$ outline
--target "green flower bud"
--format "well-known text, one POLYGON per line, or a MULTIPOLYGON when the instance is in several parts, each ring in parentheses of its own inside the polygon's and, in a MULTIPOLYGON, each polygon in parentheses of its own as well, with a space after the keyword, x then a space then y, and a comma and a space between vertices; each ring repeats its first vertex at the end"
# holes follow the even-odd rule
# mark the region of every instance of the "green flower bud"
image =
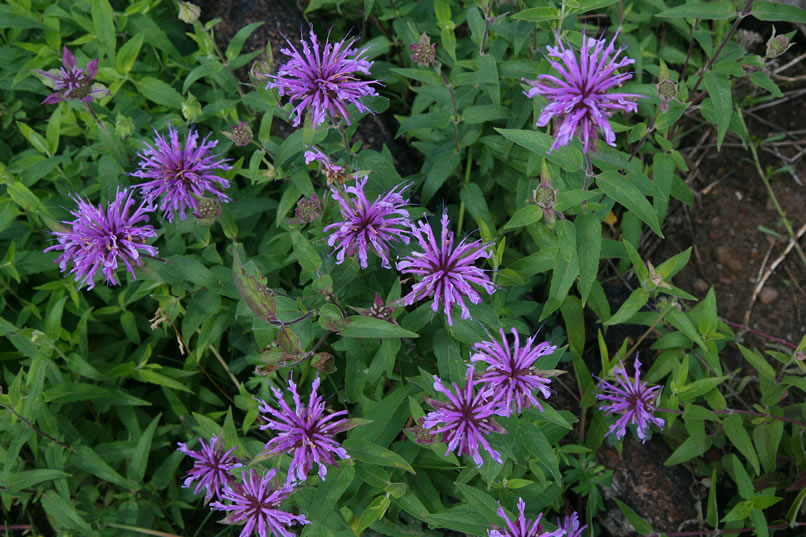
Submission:
POLYGON ((179 11, 178 18, 182 21, 186 23, 191 24, 195 22, 199 19, 200 13, 200 7, 190 2, 179 0, 179 11))

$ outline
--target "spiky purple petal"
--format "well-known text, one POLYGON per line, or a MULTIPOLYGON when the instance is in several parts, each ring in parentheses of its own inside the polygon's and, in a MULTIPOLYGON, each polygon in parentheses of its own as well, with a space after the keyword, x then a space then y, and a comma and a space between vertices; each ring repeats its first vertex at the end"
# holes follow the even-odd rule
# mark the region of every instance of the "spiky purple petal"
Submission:
POLYGON ((664 420, 653 415, 655 410, 655 401, 661 388, 657 385, 649 387, 646 381, 641 382, 639 372, 641 364, 636 357, 634 365, 635 373, 635 380, 631 382, 621 361, 614 371, 617 385, 600 379, 599 387, 602 392, 596 395, 597 399, 610 402, 599 407, 608 415, 615 414, 620 416, 616 422, 610 427, 608 434, 614 434, 620 439, 626 434, 626 427, 630 424, 637 425, 637 435, 644 443, 646 439, 646 431, 650 423, 653 423, 662 429, 665 424, 664 420))
POLYGON ((217 444, 219 437, 213 437, 207 446, 200 437, 201 450, 197 451, 190 450, 185 443, 179 442, 177 450, 195 459, 193 467, 185 478, 183 487, 188 488, 194 481, 198 481, 193 493, 198 494, 201 489, 205 489, 205 500, 209 501, 214 495, 217 499, 221 499, 221 491, 223 487, 234 479, 231 470, 242 465, 232 454, 238 447, 234 447, 225 453, 217 444))
POLYGON ((76 58, 67 47, 63 47, 63 64, 58 73, 54 74, 37 69, 37 73, 50 79, 54 82, 53 89, 56 90, 43 100, 41 104, 53 104, 74 98, 86 102, 91 102, 95 97, 110 93, 106 88, 92 88, 93 82, 97 74, 98 59, 94 59, 88 62, 84 69, 78 69, 76 58))
POLYGON ((543 532, 543 526, 540 522, 544 514, 539 513, 537 519, 533 520, 527 520, 525 516, 525 503, 522 498, 519 498, 518 505, 519 514, 514 521, 509 518, 499 502, 498 514, 506 523, 506 528, 495 528, 488 530, 488 537, 564 537, 564 531, 561 527, 551 532, 543 532))

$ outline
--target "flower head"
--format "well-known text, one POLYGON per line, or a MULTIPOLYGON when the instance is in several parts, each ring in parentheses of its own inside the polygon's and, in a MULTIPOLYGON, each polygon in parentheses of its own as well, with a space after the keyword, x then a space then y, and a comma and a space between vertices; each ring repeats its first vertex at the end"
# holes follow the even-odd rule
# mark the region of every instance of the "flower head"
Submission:
POLYGON ((243 484, 225 484, 222 495, 223 499, 233 503, 225 504, 218 502, 211 503, 211 508, 229 512, 222 522, 229 524, 245 524, 239 537, 249 537, 253 531, 257 531, 259 537, 277 536, 286 537, 295 537, 287 528, 289 526, 310 524, 309 520, 303 515, 294 515, 288 512, 278 509, 281 502, 288 498, 293 490, 292 485, 277 489, 271 482, 277 472, 276 467, 258 477, 254 468, 243 474, 243 484))
POLYGON ((332 163, 329 157, 316 147, 313 147, 304 153, 305 160, 306 164, 316 161, 320 163, 320 170, 326 175, 328 184, 329 185, 336 183, 343 185, 349 175, 346 169, 343 167, 332 163))
POLYGON ((250 127, 246 122, 240 121, 239 124, 231 126, 231 132, 222 131, 222 134, 233 142, 237 146, 242 147, 250 144, 253 139, 253 133, 250 127))
POLYGON ((642 441, 646 442, 646 431, 650 422, 655 423, 661 430, 665 423, 663 419, 654 416, 655 402, 661 387, 657 385, 650 387, 645 381, 641 382, 639 376, 640 363, 637 357, 634 364, 635 374, 634 382, 630 381, 623 363, 615 368, 614 373, 618 386, 599 378, 602 392, 596 395, 597 399, 611 402, 599 407, 607 414, 621 414, 618 420, 610 427, 608 434, 614 434, 620 439, 625 435, 627 424, 637 424, 637 434, 642 441))
POLYGON ((580 526, 579 520, 577 512, 574 512, 570 515, 566 516, 562 522, 557 518, 557 526, 564 531, 564 537, 582 537, 582 533, 587 527, 587 525, 580 526))
POLYGON ((499 403, 503 416, 510 416, 513 401, 517 405, 518 413, 522 412, 522 408, 536 407, 542 412, 543 408, 534 393, 539 391, 544 398, 548 398, 551 392, 548 387, 550 379, 541 375, 534 365, 538 358, 553 353, 557 347, 545 341, 534 345, 535 336, 529 337, 522 347, 516 328, 510 330, 514 336, 514 345, 511 349, 504 330, 500 329, 502 344, 494 339, 473 344, 474 353, 470 357, 471 362, 481 361, 488 364, 487 369, 479 379, 486 384, 491 397, 499 403))
POLYGON ((455 451, 460 455, 470 455, 478 468, 484 462, 478 449, 482 446, 497 463, 503 463, 500 454, 490 446, 486 438, 489 433, 494 432, 502 434, 506 432, 493 418, 498 409, 498 404, 489 398, 486 390, 475 390, 479 383, 473 378, 473 370, 469 367, 464 387, 460 389, 457 384, 453 383, 454 393, 445 386, 442 380, 434 375, 434 389, 446 395, 449 402, 444 402, 426 397, 425 401, 435 409, 427 414, 421 425, 433 435, 442 434, 441 441, 448 444, 448 448, 445 454, 455 451))
POLYGON ((242 466, 232 454, 237 448, 235 447, 226 452, 217 444, 219 437, 213 437, 207 446, 200 437, 201 450, 197 451, 190 450, 185 443, 178 442, 178 451, 196 459, 184 482, 183 487, 188 488, 192 482, 199 480, 193 492, 197 494, 202 487, 206 491, 205 500, 209 501, 214 495, 217 499, 221 499, 221 489, 234 479, 230 469, 242 466))
POLYGON ((412 61, 423 67, 429 67, 432 63, 436 63, 436 54, 435 45, 430 42, 429 36, 424 32, 420 37, 420 38, 418 43, 409 45, 412 54, 410 56, 412 61))
POLYGON ((39 70, 35 71, 39 74, 49 78, 54 82, 53 89, 55 90, 41 104, 53 104, 74 98, 86 102, 91 102, 96 96, 110 93, 107 89, 101 88, 92 89, 93 81, 97 74, 98 59, 90 60, 84 69, 78 69, 76 58, 68 48, 63 47, 63 65, 59 70, 57 74, 39 70))
POLYGON ((537 126, 545 126, 552 118, 556 118, 554 141, 550 150, 555 150, 568 144, 575 133, 582 139, 584 153, 589 151, 601 130, 607 145, 615 146, 615 134, 607 119, 615 110, 637 111, 637 104, 633 101, 642 95, 623 93, 606 93, 609 89, 618 86, 633 76, 629 73, 616 74, 617 69, 631 64, 635 61, 626 57, 618 59, 622 49, 615 50, 614 44, 618 31, 610 43, 583 35, 583 44, 578 58, 572 50, 568 49, 559 41, 558 47, 548 47, 549 56, 556 59, 549 61, 559 77, 552 74, 540 74, 537 81, 522 79, 532 87, 524 93, 530 98, 541 94, 550 101, 538 118, 537 126))
POLYGON ((304 112, 309 109, 312 114, 314 129, 324 122, 327 116, 333 117, 342 116, 349 126, 351 125, 346 106, 353 103, 361 113, 370 111, 361 101, 362 97, 378 95, 372 86, 377 80, 363 81, 356 79, 355 73, 370 74, 370 68, 373 62, 365 59, 366 49, 357 50, 351 46, 357 39, 345 39, 334 44, 326 41, 321 48, 317 37, 311 27, 310 34, 310 45, 303 38, 302 43, 302 53, 287 39, 289 48, 280 49, 282 53, 290 58, 279 70, 277 75, 268 75, 269 79, 266 88, 276 88, 281 96, 287 95, 291 103, 298 102, 292 112, 294 126, 299 126, 304 112))
POLYGON ((293 457, 288 474, 286 484, 304 480, 315 462, 318 466, 318 475, 324 481, 327 471, 326 465, 337 465, 335 456, 341 459, 350 458, 343 446, 335 441, 334 437, 337 433, 345 431, 351 427, 346 419, 335 419, 347 414, 347 410, 326 414, 323 398, 316 393, 321 381, 318 376, 313 382, 310 396, 307 405, 301 401, 296 385, 290 377, 288 383, 295 405, 294 411, 286 403, 280 390, 273 387, 272 392, 276 399, 279 411, 260 399, 260 409, 267 424, 260 426, 261 430, 269 429, 278 434, 266 444, 265 448, 270 454, 293 453, 293 457))
POLYGON ((163 212, 163 216, 171 222, 178 212, 181 219, 185 220, 185 211, 190 208, 198 210, 198 198, 204 198, 207 193, 212 194, 225 203, 231 200, 221 191, 229 187, 229 181, 215 174, 215 170, 228 170, 232 167, 226 164, 227 159, 216 160, 217 156, 210 154, 210 150, 217 146, 217 141, 208 142, 209 134, 199 145, 197 132, 190 127, 184 147, 180 142, 177 130, 170 126, 168 141, 157 132, 153 146, 147 143, 143 152, 138 154, 140 161, 138 170, 130 175, 152 180, 138 185, 147 200, 152 201, 161 196, 159 207, 163 212))
POLYGON ((339 204, 343 221, 330 224, 324 228, 324 232, 329 234, 328 245, 337 247, 336 263, 341 264, 347 258, 357 254, 361 268, 368 268, 368 248, 374 250, 382 260, 382 265, 386 268, 390 268, 389 253, 389 242, 399 240, 409 244, 408 229, 410 225, 408 213, 404 208, 408 202, 400 195, 409 187, 399 185, 370 203, 363 191, 368 179, 366 175, 362 178, 356 177, 356 186, 346 187, 343 192, 335 186, 331 188, 332 196, 339 204), (348 198, 346 194, 351 194, 353 198, 348 198))
POLYGON ((506 521, 506 529, 496 528, 488 531, 488 537, 564 537, 564 530, 560 528, 551 532, 543 532, 543 526, 540 522, 543 514, 539 513, 537 519, 533 520, 527 520, 525 516, 525 502, 519 497, 518 506, 519 513, 515 521, 510 520, 499 501, 498 515, 506 521))
POLYGON ((115 274, 121 261, 136 280, 133 265, 140 265, 140 251, 152 256, 157 254, 157 249, 153 246, 145 244, 145 239, 157 236, 153 226, 144 223, 148 221, 148 213, 155 209, 145 201, 137 206, 130 190, 126 189, 116 191, 115 199, 104 209, 99 205, 95 206, 80 197, 71 195, 71 199, 76 202, 78 208, 70 213, 76 218, 71 222, 63 221, 70 227, 69 231, 51 233, 58 238, 58 243, 43 251, 59 250, 64 252, 56 259, 63 273, 70 262, 74 267, 68 272, 75 275, 75 280, 81 285, 87 284, 88 289, 93 289, 95 273, 100 269, 108 284, 118 285, 115 274))
POLYGON ((470 313, 464 301, 465 296, 474 304, 481 302, 481 296, 474 286, 478 286, 491 295, 495 290, 495 286, 485 272, 474 264, 478 258, 488 258, 492 255, 480 240, 466 243, 464 239, 454 248, 454 233, 449 230, 448 211, 444 211, 441 220, 442 228, 440 241, 437 240, 428 221, 421 221, 411 226, 413 235, 423 250, 414 252, 397 263, 397 270, 405 274, 413 274, 422 278, 419 282, 414 284, 410 293, 401 299, 405 305, 411 305, 416 301, 430 296, 434 297, 432 311, 437 312, 441 301, 450 326, 452 324, 451 310, 456 303, 461 307, 461 319, 470 319, 470 313))

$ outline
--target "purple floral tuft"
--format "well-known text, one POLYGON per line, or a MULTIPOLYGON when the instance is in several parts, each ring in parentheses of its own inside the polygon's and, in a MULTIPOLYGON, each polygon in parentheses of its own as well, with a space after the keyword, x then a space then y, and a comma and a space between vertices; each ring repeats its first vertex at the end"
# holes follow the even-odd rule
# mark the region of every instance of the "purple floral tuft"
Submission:
POLYGON ((557 518, 557 526, 565 532, 564 537, 582 537, 582 533, 587 527, 587 525, 580 526, 577 512, 574 512, 570 515, 566 516, 562 522, 557 518))
POLYGON ((378 81, 360 81, 355 78, 355 73, 370 74, 370 68, 373 62, 365 59, 366 49, 358 50, 352 47, 356 39, 345 39, 334 44, 327 41, 321 49, 316 35, 311 27, 310 34, 310 46, 303 38, 302 43, 302 53, 286 39, 290 48, 284 48, 280 51, 290 58, 279 70, 277 75, 267 75, 269 79, 266 88, 276 88, 281 96, 287 95, 291 103, 299 101, 292 112, 294 126, 300 126, 304 111, 311 110, 314 128, 325 122, 326 116, 343 118, 350 125, 347 107, 352 102, 361 113, 371 111, 361 102, 361 98, 368 96, 378 96, 372 85, 378 81))
POLYGON ((327 176, 328 186, 336 183, 343 185, 349 175, 346 169, 343 167, 332 163, 329 157, 316 147, 311 147, 311 149, 305 152, 304 155, 306 164, 316 161, 320 163, 320 170, 327 176))
POLYGON ((412 274, 423 278, 414 285, 410 293, 401 299, 405 305, 410 305, 417 301, 430 296, 434 297, 432 311, 437 312, 442 301, 444 313, 448 316, 449 325, 453 325, 451 313, 453 306, 458 303, 461 309, 461 319, 470 319, 470 313, 464 301, 465 296, 474 304, 481 302, 481 295, 473 286, 479 286, 490 295, 497 289, 484 271, 473 264, 477 259, 491 257, 488 247, 478 240, 466 244, 463 239, 454 249, 454 234, 450 229, 446 210, 441 217, 441 241, 437 241, 430 225, 426 220, 411 225, 412 233, 424 251, 414 252, 397 263, 397 270, 405 274, 412 274))
POLYGON ((506 521, 506 529, 496 528, 488 531, 488 537, 564 537, 564 530, 560 528, 551 532, 543 532, 543 524, 540 523, 543 514, 539 513, 537 519, 533 521, 525 519, 525 502, 519 497, 518 506, 519 513, 515 521, 510 520, 499 501, 498 515, 506 521))
POLYGON ((44 252, 55 250, 64 251, 57 259, 62 272, 66 271, 68 263, 72 263, 73 267, 69 272, 81 286, 86 284, 89 291, 95 286, 94 277, 99 268, 105 277, 107 284, 117 285, 118 281, 115 276, 119 262, 123 263, 136 280, 133 265, 140 265, 140 251, 152 256, 157 255, 157 249, 153 246, 145 244, 145 240, 156 236, 154 228, 149 224, 140 225, 148 221, 148 213, 155 209, 148 203, 143 201, 135 210, 136 203, 132 196, 132 191, 125 189, 117 191, 115 198, 104 210, 100 205, 96 206, 75 195, 70 196, 77 205, 77 209, 71 212, 75 220, 62 222, 70 227, 70 231, 62 232, 51 232, 58 238, 58 244, 48 247, 44 252))
POLYGON ((294 515, 288 512, 278 509, 280 503, 290 496, 293 490, 293 486, 287 486, 280 488, 275 488, 271 482, 278 471, 274 468, 259 477, 255 469, 250 469, 248 473, 243 473, 243 484, 225 484, 222 494, 224 500, 233 503, 225 504, 218 502, 210 503, 213 510, 228 511, 227 516, 220 522, 228 524, 245 524, 239 537, 248 537, 256 530, 259 537, 268 537, 271 531, 271 536, 292 537, 296 535, 288 530, 288 526, 310 524, 309 520, 303 515, 294 515))
POLYGON ((552 118, 556 118, 554 141, 549 151, 556 150, 568 144, 574 134, 581 138, 584 152, 588 152, 593 146, 600 130, 607 144, 615 147, 615 134, 607 119, 615 110, 637 111, 637 105, 633 100, 643 96, 625 93, 606 93, 609 89, 619 86, 632 77, 631 73, 616 74, 617 69, 631 64, 635 61, 626 57, 617 60, 623 49, 615 50, 614 43, 618 35, 618 31, 607 46, 605 40, 582 36, 583 43, 579 58, 558 39, 559 47, 548 47, 551 65, 561 78, 551 74, 540 74, 537 81, 522 79, 532 87, 524 93, 530 98, 541 94, 550 101, 538 118, 537 126, 546 126, 552 118))
POLYGON ((434 375, 434 389, 446 395, 449 401, 447 403, 424 396, 425 401, 435 409, 426 415, 422 425, 431 435, 442 434, 441 441, 449 445, 445 455, 456 450, 459 455, 470 455, 478 468, 482 465, 483 460, 479 451, 481 445, 497 463, 503 463, 500 454, 490 446, 485 437, 492 432, 502 434, 507 432, 493 418, 499 408, 497 402, 489 399, 487 391, 482 389, 475 393, 475 388, 479 384, 473 377, 472 367, 467 370, 466 385, 461 389, 453 382, 455 394, 445 387, 442 380, 434 375))
POLYGON ((597 399, 609 401, 611 402, 600 407, 606 414, 621 414, 616 423, 610 427, 608 434, 616 433, 616 438, 620 439, 625 435, 627 425, 636 423, 638 436, 644 443, 646 439, 646 431, 650 422, 655 423, 661 430, 666 422, 662 419, 654 416, 655 402, 661 387, 657 385, 650 387, 645 381, 640 383, 639 372, 641 364, 636 357, 634 366, 635 370, 635 381, 631 383, 623 363, 615 368, 614 373, 618 386, 601 379, 599 387, 603 392, 596 395, 597 399))
POLYGON ((408 202, 400 195, 409 187, 399 185, 378 197, 373 203, 369 202, 364 191, 368 179, 366 175, 362 178, 356 177, 356 186, 346 187, 343 192, 334 185, 331 189, 332 196, 339 204, 344 221, 331 224, 324 228, 324 232, 329 234, 328 245, 337 249, 336 263, 341 264, 347 258, 357 254, 361 268, 368 268, 368 248, 372 248, 381 258, 383 267, 391 268, 389 257, 389 242, 399 240, 408 245, 410 224, 408 213, 404 208, 408 202), (351 194, 353 198, 349 198, 344 194, 351 194))
POLYGON ((513 401, 517 404, 518 413, 522 412, 522 408, 537 407, 542 413, 543 407, 533 393, 539 391, 544 398, 548 398, 551 392, 548 387, 551 379, 543 377, 533 364, 542 356, 550 355, 558 348, 545 341, 534 346, 535 335, 528 338, 522 347, 517 331, 514 327, 511 331, 514 336, 514 347, 510 349, 504 330, 500 329, 502 344, 494 339, 473 344, 475 354, 471 354, 471 362, 481 361, 488 364, 487 369, 479 379, 486 384, 491 397, 497 401, 504 416, 510 416, 513 401))
POLYGON ((318 376, 313 382, 308 404, 303 403, 297 391, 297 386, 289 376, 288 384, 295 406, 295 411, 284 401, 282 390, 272 387, 272 392, 279 406, 277 410, 262 400, 258 400, 261 404, 259 409, 267 423, 261 426, 261 430, 270 429, 278 434, 264 446, 269 454, 293 453, 293 458, 289 469, 286 484, 305 480, 315 462, 318 466, 318 475, 324 481, 327 471, 326 465, 337 465, 334 455, 342 459, 350 458, 343 446, 334 440, 334 435, 352 428, 346 419, 335 419, 347 414, 346 410, 326 414, 323 398, 316 393, 321 381, 318 376))
POLYGON ((235 447, 226 452, 217 444, 219 437, 213 437, 207 446, 200 437, 201 450, 197 451, 190 450, 185 443, 178 442, 178 451, 196 459, 193 467, 185 478, 183 487, 188 488, 194 480, 198 482, 193 492, 197 494, 202 487, 206 492, 204 501, 209 501, 214 495, 217 499, 221 499, 221 490, 224 486, 232 481, 234 477, 231 473, 231 469, 242 466, 232 454, 237 448, 235 447))
POLYGON ((217 145, 217 141, 208 141, 209 135, 198 144, 198 133, 191 127, 184 147, 180 142, 177 130, 170 126, 168 141, 155 131, 154 146, 146 143, 144 151, 138 154, 140 161, 138 170, 130 175, 149 180, 136 186, 142 189, 145 198, 151 202, 162 195, 159 207, 170 223, 178 212, 181 219, 185 220, 185 212, 188 208, 198 211, 198 198, 204 198, 207 193, 212 194, 225 203, 231 200, 221 191, 229 187, 229 181, 215 174, 215 170, 230 170, 232 166, 226 165, 227 159, 216 160, 218 157, 209 153, 217 145))
POLYGON ((53 91, 41 104, 53 104, 75 98, 85 102, 90 102, 97 96, 111 93, 107 89, 103 88, 92 89, 93 81, 97 74, 98 59, 90 60, 84 69, 78 69, 76 58, 68 48, 63 47, 63 65, 59 70, 58 74, 54 74, 40 70, 34 71, 54 81, 53 91))

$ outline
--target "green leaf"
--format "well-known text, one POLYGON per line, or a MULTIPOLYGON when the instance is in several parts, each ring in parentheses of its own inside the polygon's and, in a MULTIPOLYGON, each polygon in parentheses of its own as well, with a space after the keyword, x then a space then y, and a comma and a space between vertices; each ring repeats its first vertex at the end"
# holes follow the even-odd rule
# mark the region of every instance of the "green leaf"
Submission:
POLYGON ((732 471, 732 476, 737 485, 739 496, 747 501, 754 496, 755 492, 753 484, 744 466, 736 455, 731 453, 723 457, 722 461, 724 466, 732 471))
POLYGON ((537 22, 557 20, 559 17, 559 13, 556 8, 548 7, 537 7, 523 10, 511 16, 512 19, 537 22))
POLYGON ((569 290, 579 275, 579 266, 578 257, 575 250, 576 244, 575 239, 572 245, 568 244, 574 249, 569 262, 562 254, 555 257, 550 288, 549 291, 549 297, 545 304, 541 313, 540 322, 560 307, 564 302, 569 290))
POLYGON ((320 535, 317 522, 322 522, 329 518, 340 518, 337 503, 354 479, 355 475, 354 465, 350 463, 341 464, 341 469, 330 468, 327 480, 317 486, 314 491, 310 504, 305 511, 306 515, 314 524, 306 525, 302 535, 320 535))
POLYGON ((576 230, 576 248, 579 260, 580 274, 580 279, 578 283, 582 304, 584 306, 598 272, 602 238, 601 221, 592 213, 586 212, 577 216, 574 222, 576 230))
POLYGON ((54 480, 71 475, 60 470, 50 469, 33 469, 20 472, 12 472, 8 474, 8 491, 3 492, 14 493, 23 489, 30 488, 40 483, 54 480))
POLYGON ((57 402, 62 403, 92 400, 97 400, 115 405, 151 406, 150 402, 144 400, 131 395, 125 391, 113 389, 91 384, 83 383, 61 383, 53 385, 52 388, 43 392, 43 397, 46 402, 57 402))
POLYGON ((604 324, 607 326, 624 323, 634 316, 640 309, 646 305, 650 297, 649 292, 642 288, 636 288, 630 295, 624 303, 619 308, 604 324))
POLYGON ((705 394, 716 387, 728 378, 725 376, 720 376, 718 377, 710 377, 701 379, 686 385, 679 389, 678 394, 682 402, 690 401, 701 395, 705 394))
POLYGON ((321 266, 322 260, 319 254, 313 247, 306 237, 297 231, 292 231, 291 236, 294 252, 301 267, 306 271, 313 271, 321 266))
POLYGON ((770 422, 763 422, 755 427, 753 431, 753 440, 762 466, 767 473, 772 473, 776 471, 778 451, 784 428, 784 423, 778 419, 770 422))
POLYGON ((233 277, 236 288, 249 309, 260 319, 267 321, 276 320, 276 304, 273 291, 265 285, 266 279, 259 271, 255 270, 251 273, 246 270, 241 262, 237 246, 233 250, 233 277))
POLYGON ((145 38, 145 32, 140 32, 130 39, 119 49, 116 60, 116 70, 122 75, 127 75, 133 67, 136 61, 145 38))
POLYGON ((653 532, 651 525, 631 508, 617 498, 613 498, 622 512, 636 531, 642 535, 647 535, 653 532))
POLYGON ((142 433, 138 440, 129 463, 128 472, 129 478, 138 483, 142 483, 147 466, 154 433, 162 414, 160 412, 151 422, 142 433))
POLYGON ((716 116, 717 132, 717 150, 719 151, 730 124, 733 111, 733 107, 730 82, 727 76, 723 74, 713 72, 709 72, 705 74, 704 80, 706 89, 713 103, 716 116))
POLYGON ((744 358, 756 369, 761 377, 770 381, 774 381, 776 374, 775 369, 769 364, 767 360, 756 351, 747 348, 740 344, 738 344, 739 349, 744 358))
POLYGON ((717 480, 716 467, 714 467, 712 471, 707 502, 707 507, 706 522, 714 528, 716 528, 719 520, 718 516, 717 491, 718 482, 717 480))
POLYGON ((41 504, 45 511, 49 516, 50 520, 57 524, 56 529, 66 527, 78 531, 87 536, 96 535, 91 526, 78 514, 73 506, 56 492, 52 490, 48 490, 43 496, 41 500, 41 504))
POLYGON ((706 446, 703 442, 691 437, 689 437, 680 445, 664 463, 664 466, 670 466, 682 463, 688 461, 705 453, 706 449, 706 446))
POLYGON ((761 70, 752 72, 749 76, 750 79, 753 84, 766 90, 774 96, 779 98, 784 96, 783 94, 775 82, 765 73, 761 70))
POLYGON ((387 510, 391 502, 388 494, 381 494, 372 501, 359 518, 357 525, 354 531, 356 535, 361 535, 362 532, 374 523, 382 518, 387 510))
POLYGON ((72 463, 79 468, 87 472, 92 474, 102 480, 114 484, 119 487, 128 491, 140 490, 139 484, 133 482, 124 478, 110 466, 94 451, 89 446, 83 445, 75 449, 71 459, 72 463))
POLYGON ((108 0, 92 0, 92 6, 91 13, 97 39, 110 60, 115 64, 115 59, 116 39, 114 21, 114 14, 111 6, 108 0))
POLYGON ((20 131, 23 135, 36 150, 46 155, 51 156, 46 139, 40 134, 24 123, 17 121, 16 123, 20 131))
POLYGON ((781 21, 791 23, 806 23, 806 11, 794 5, 785 4, 776 2, 760 1, 756 0, 753 4, 751 15, 760 20, 776 22, 781 21))
POLYGON ((370 464, 381 466, 392 467, 402 469, 412 474, 416 474, 412 466, 401 456, 393 451, 368 441, 351 438, 347 438, 343 444, 352 458, 370 464))
POLYGON ((554 139, 549 135, 541 132, 528 130, 508 129, 495 128, 496 131, 507 139, 552 162, 559 165, 564 171, 573 172, 579 171, 582 167, 582 153, 574 147, 568 146, 549 152, 554 139))
POLYGON ((554 450, 541 429, 532 423, 521 423, 517 435, 518 441, 523 447, 543 465, 550 470, 555 480, 558 484, 562 484, 562 476, 559 469, 558 457, 554 450))
POLYGON ((44 25, 30 17, 14 13, 9 6, 4 5, 0 5, 0 28, 10 28, 29 29, 33 28, 40 29, 45 28, 44 25))
POLYGON ((159 105, 167 106, 172 108, 181 109, 184 99, 181 94, 169 85, 162 81, 151 77, 145 77, 135 82, 138 90, 143 96, 159 105))
POLYGON ((197 66, 192 70, 188 74, 183 82, 182 93, 186 93, 192 84, 203 77, 212 76, 223 70, 226 67, 217 60, 212 60, 197 66))
POLYGON ((498 506, 496 501, 488 494, 476 487, 462 483, 456 482, 455 485, 466 499, 469 505, 489 520, 494 520, 498 517, 497 512, 498 506))
POLYGON ((419 338, 417 333, 407 330, 398 325, 383 320, 368 316, 360 315, 354 315, 345 318, 346 326, 341 332, 342 337, 355 338, 419 338))
POLYGON ((61 108, 59 107, 50 116, 46 129, 46 138, 48 150, 47 155, 53 155, 57 154, 59 145, 61 130, 61 116, 62 118, 61 108))
POLYGON ((439 74, 431 70, 408 68, 391 68, 390 71, 406 78, 418 81, 422 83, 441 86, 443 83, 442 79, 439 74))
POLYGON ((171 377, 158 372, 154 369, 150 368, 141 368, 139 369, 135 369, 132 373, 133 378, 142 382, 164 386, 177 390, 189 393, 193 393, 193 391, 184 384, 171 377))
POLYGON ((612 199, 626 208, 648 225, 659 237, 664 238, 656 214, 651 205, 646 198, 630 179, 629 175, 625 177, 612 170, 607 170, 598 176, 596 180, 599 188, 612 199))
POLYGON ((756 475, 760 475, 760 466, 758 457, 756 453, 749 435, 744 426, 742 417, 737 414, 733 414, 726 417, 723 421, 723 427, 728 438, 733 445, 750 463, 756 475))
POLYGON ((667 9, 656 14, 655 17, 668 18, 675 18, 680 17, 702 19, 728 19, 737 16, 737 10, 732 1, 726 0, 713 1, 697 3, 690 3, 667 9))
POLYGON ((752 501, 748 500, 737 503, 722 519, 722 522, 740 521, 748 517, 753 509, 752 501))
POLYGON ((503 226, 503 231, 524 227, 539 221, 542 218, 543 212, 541 208, 535 205, 530 204, 517 210, 510 220, 503 226))
POLYGON ((226 50, 225 55, 228 60, 231 61, 238 57, 242 49, 244 44, 250 35, 265 22, 261 21, 259 22, 251 23, 238 31, 233 38, 226 50))

